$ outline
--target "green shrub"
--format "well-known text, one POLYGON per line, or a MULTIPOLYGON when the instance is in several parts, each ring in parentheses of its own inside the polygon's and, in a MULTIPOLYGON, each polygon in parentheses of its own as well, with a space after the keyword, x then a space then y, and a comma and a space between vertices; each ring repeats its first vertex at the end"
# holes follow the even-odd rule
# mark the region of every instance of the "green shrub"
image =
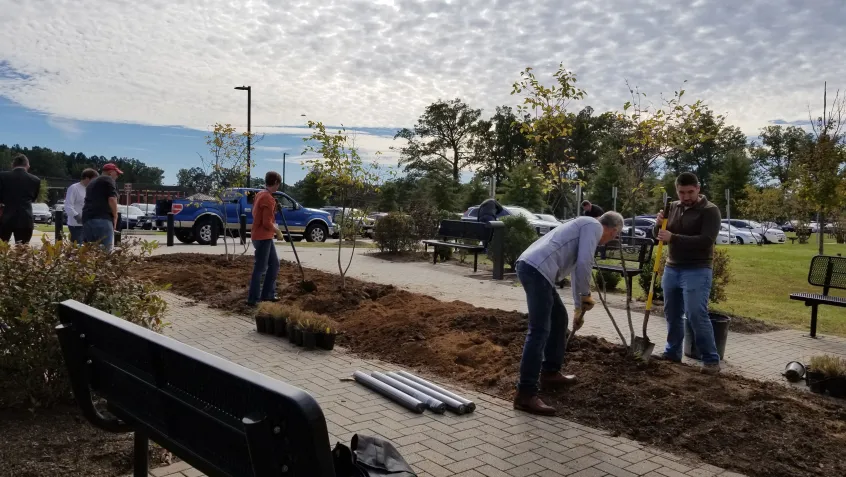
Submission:
POLYGON ((455 218, 453 214, 448 211, 438 209, 425 203, 418 202, 409 209, 409 215, 414 225, 415 235, 418 241, 420 240, 436 238, 441 221, 455 218))
POLYGON ((415 235, 414 226, 413 222, 410 216, 398 213, 391 213, 386 216, 378 220, 374 228, 374 240, 378 246, 381 252, 398 253, 416 250, 418 241, 415 235))
POLYGON ((451 260, 453 256, 454 250, 452 247, 442 246, 436 246, 435 251, 437 255, 439 261, 444 262, 451 260))
POLYGON ((504 259, 506 264, 514 270, 516 262, 520 256, 538 237, 536 230, 531 225, 525 217, 521 216, 506 216, 501 219, 505 226, 504 247, 504 259))
MULTIPOLYGON (((726 299, 726 287, 731 280, 730 265, 730 257, 725 249, 720 248, 716 248, 714 252, 713 263, 713 278, 709 298, 711 304, 720 303, 726 299)), ((653 271, 654 261, 654 253, 651 261, 645 264, 640 275, 638 277, 639 284, 645 296, 649 295, 648 294, 653 271)), ((667 250, 665 249, 662 254, 662 263, 659 272, 659 276, 655 284, 653 299, 664 301, 664 296, 661 281, 663 270, 666 265, 667 250)))
POLYGON ((0 380, 3 384, 0 394, 0 408, 17 405, 44 407, 69 399, 71 392, 55 328, 58 324, 55 304, 64 300, 73 299, 152 330, 160 331, 164 325, 162 319, 167 304, 156 292, 162 289, 149 282, 127 276, 127 271, 132 270, 152 251, 153 246, 136 240, 124 239, 122 248, 110 254, 95 245, 75 246, 67 241, 53 245, 44 239, 40 248, 0 244, 0 281, 3 285, 0 294, 0 380))
POLYGON ((595 282, 600 291, 601 289, 602 291, 603 283, 606 291, 615 291, 623 277, 618 273, 606 270, 596 270, 594 273, 595 282))

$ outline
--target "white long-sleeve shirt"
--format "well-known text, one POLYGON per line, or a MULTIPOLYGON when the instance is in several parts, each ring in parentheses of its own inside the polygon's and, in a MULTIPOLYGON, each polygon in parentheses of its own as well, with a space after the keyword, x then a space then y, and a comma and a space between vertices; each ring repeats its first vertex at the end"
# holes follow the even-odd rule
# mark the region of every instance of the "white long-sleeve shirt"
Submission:
POLYGON ((83 184, 78 182, 68 187, 65 199, 65 206, 64 211, 67 217, 67 222, 68 226, 80 226, 83 224, 77 221, 75 217, 82 214, 82 212, 86 195, 86 188, 83 184))
POLYGON ((563 274, 571 274, 572 287, 574 302, 577 306, 581 301, 580 295, 590 294, 590 277, 596 249, 603 232, 603 227, 595 218, 583 216, 558 226, 534 242, 518 259, 537 269, 554 288, 559 271, 563 274))

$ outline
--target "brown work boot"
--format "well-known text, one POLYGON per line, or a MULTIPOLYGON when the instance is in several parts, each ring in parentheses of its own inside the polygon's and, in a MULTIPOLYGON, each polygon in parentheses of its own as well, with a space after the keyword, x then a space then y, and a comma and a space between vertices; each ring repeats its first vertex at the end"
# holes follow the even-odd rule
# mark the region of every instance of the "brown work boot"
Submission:
POLYGON ((518 391, 514 400, 514 409, 524 411, 533 414, 548 416, 556 415, 556 410, 552 407, 547 405, 536 395, 521 393, 518 391))
POLYGON ((545 390, 552 390, 576 383, 576 377, 573 375, 565 375, 560 372, 552 372, 542 371, 540 377, 540 387, 545 390))

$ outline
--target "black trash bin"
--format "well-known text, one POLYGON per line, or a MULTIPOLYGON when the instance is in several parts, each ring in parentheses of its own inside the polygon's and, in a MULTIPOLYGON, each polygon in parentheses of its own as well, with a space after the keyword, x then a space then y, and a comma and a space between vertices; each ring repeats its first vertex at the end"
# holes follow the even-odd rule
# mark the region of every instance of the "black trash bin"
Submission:
MULTIPOLYGON (((709 317, 714 331, 715 342, 720 359, 724 359, 724 355, 729 331, 730 317, 716 313, 709 313, 709 317)), ((701 356, 695 344, 692 329, 688 321, 685 316, 684 323, 685 328, 684 341, 684 355, 690 358, 700 360, 701 356)))

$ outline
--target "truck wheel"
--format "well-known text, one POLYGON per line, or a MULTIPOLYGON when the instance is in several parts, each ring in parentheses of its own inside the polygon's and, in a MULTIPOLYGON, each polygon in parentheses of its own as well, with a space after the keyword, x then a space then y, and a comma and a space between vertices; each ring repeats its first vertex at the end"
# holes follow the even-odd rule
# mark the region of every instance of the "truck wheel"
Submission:
POLYGON ((199 245, 208 245, 211 243, 212 231, 212 227, 215 226, 220 227, 220 222, 209 217, 203 217, 196 222, 193 229, 193 234, 196 240, 199 245))
POLYGON ((176 239, 180 242, 184 244, 192 244, 195 240, 193 234, 194 233, 190 230, 181 229, 174 231, 174 235, 176 239))
POLYGON ((328 235, 328 228, 324 224, 320 223, 313 223, 308 225, 305 233, 305 237, 307 242, 325 242, 328 235))

